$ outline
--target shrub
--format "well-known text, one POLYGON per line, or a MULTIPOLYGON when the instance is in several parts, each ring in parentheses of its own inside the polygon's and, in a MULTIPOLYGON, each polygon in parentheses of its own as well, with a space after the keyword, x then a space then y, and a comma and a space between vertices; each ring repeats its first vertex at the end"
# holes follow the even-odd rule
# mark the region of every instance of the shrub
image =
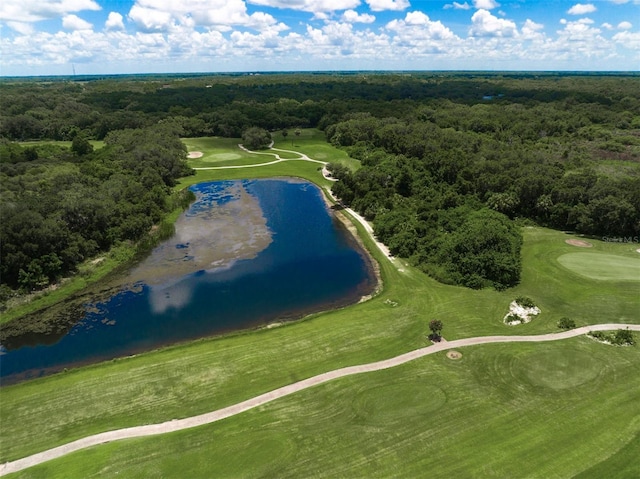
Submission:
POLYGON ((575 322, 572 318, 564 317, 560 319, 558 323, 558 327, 561 329, 569 330, 570 329, 574 329, 576 326, 575 322))
POLYGON ((534 308, 535 304, 531 298, 523 296, 519 296, 515 300, 517 304, 525 308, 534 308))
POLYGON ((521 323, 523 322, 523 318, 516 314, 511 314, 506 317, 505 322, 509 324, 510 323, 521 323))
POLYGON ((635 339, 632 332, 627 329, 620 329, 615 332, 613 339, 613 343, 617 345, 635 345, 635 339))
POLYGON ((604 332, 600 331, 593 331, 588 334, 594 338, 600 340, 606 340, 607 338, 607 337, 604 332))

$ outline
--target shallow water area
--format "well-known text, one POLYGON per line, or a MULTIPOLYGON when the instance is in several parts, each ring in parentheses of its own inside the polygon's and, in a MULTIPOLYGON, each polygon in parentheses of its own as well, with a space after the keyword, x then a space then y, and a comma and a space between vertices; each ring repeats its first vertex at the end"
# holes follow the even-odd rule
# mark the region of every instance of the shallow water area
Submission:
POLYGON ((195 186, 196 203, 176 221, 174 236, 157 247, 148 258, 130 272, 126 281, 133 283, 159 284, 177 280, 188 274, 198 271, 230 267, 235 261, 254 258, 272 242, 271 233, 257 199, 248 193, 241 182, 220 182, 213 186, 195 186))
POLYGON ((105 301, 86 305, 82 319, 63 337, 52 345, 32 344, 1 352, 0 365, 3 384, 43 375, 74 366, 146 351, 165 345, 240 329, 255 327, 280 319, 293 318, 355 302, 374 289, 376 281, 368 258, 358 248, 353 238, 325 204, 320 190, 314 185, 300 180, 271 179, 205 183, 192 186, 198 200, 176 222, 176 235, 156 248, 149 257, 131 270, 120 289, 105 301))

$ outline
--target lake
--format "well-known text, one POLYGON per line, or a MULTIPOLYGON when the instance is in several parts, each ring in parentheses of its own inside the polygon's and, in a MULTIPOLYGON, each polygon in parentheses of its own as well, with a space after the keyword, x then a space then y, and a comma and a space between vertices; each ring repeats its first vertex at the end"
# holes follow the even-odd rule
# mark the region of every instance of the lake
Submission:
POLYGON ((130 271, 116 294, 104 301, 85 305, 81 320, 53 345, 40 339, 38 344, 24 343, 14 349, 1 348, 0 371, 3 385, 60 371, 66 368, 134 354, 167 345, 236 330, 260 327, 274 321, 299 318, 307 314, 352 304, 373 291, 377 282, 370 261, 324 201, 321 190, 307 181, 288 179, 268 179, 202 183, 191 187, 198 198, 176 223, 176 235, 153 250, 150 256, 130 271))

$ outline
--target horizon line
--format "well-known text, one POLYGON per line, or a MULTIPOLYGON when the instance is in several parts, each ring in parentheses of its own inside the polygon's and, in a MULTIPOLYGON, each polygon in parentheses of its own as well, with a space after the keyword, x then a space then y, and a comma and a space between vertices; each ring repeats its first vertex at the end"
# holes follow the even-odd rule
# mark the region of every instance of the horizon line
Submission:
POLYGON ((222 76, 226 75, 237 76, 249 76, 281 74, 295 75, 312 74, 361 74, 365 73, 372 74, 436 74, 440 73, 455 74, 487 74, 491 75, 502 74, 543 74, 570 75, 574 76, 581 75, 618 75, 633 76, 640 75, 640 70, 521 70, 517 69, 493 70, 455 69, 421 70, 390 69, 372 70, 356 70, 341 69, 337 70, 255 70, 180 72, 140 72, 118 73, 102 73, 31 75, 0 75, 0 80, 52 78, 63 79, 103 77, 160 76, 188 76, 192 77, 203 76, 222 76))

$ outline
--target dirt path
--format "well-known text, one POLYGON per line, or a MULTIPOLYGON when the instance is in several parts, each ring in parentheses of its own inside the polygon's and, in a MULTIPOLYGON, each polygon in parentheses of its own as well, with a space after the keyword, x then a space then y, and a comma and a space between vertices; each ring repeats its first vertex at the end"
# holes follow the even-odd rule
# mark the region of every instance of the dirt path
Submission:
POLYGON ((481 344, 519 342, 540 342, 561 340, 583 335, 591 331, 603 331, 629 328, 633 331, 640 331, 640 325, 612 324, 602 324, 582 327, 563 332, 529 336, 494 336, 478 337, 442 342, 381 361, 333 370, 274 390, 228 407, 197 416, 155 424, 126 428, 102 433, 86 437, 52 449, 31 455, 22 459, 6 463, 0 466, 0 476, 19 471, 85 448, 118 440, 162 434, 212 423, 235 415, 297 392, 335 379, 357 374, 382 370, 397 366, 422 357, 442 351, 481 344))

